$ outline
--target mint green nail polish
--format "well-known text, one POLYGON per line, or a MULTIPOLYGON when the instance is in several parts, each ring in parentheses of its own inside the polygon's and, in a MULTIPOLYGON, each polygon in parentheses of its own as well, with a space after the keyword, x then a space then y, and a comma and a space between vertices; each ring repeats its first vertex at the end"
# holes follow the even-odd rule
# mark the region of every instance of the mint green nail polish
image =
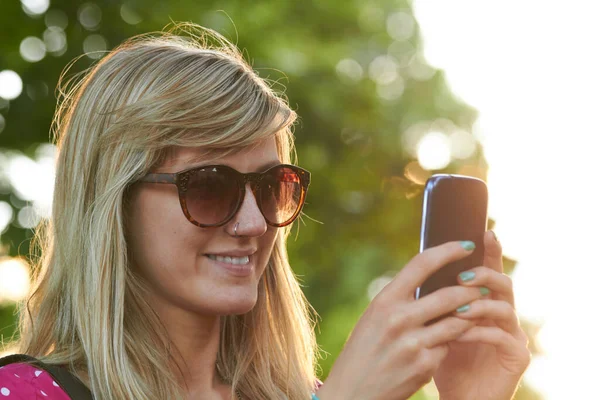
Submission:
POLYGON ((474 279, 475 277, 475 272, 469 271, 464 271, 459 274, 460 279, 464 282, 470 281, 474 279))
POLYGON ((469 304, 465 304, 467 305, 464 305, 456 309, 457 312, 460 313, 468 311, 470 309, 470 305, 469 304))
POLYGON ((470 241, 464 241, 460 242, 460 244, 465 250, 470 250, 468 251, 475 249, 475 245, 474 242, 470 241))
POLYGON ((490 292, 490 290, 486 287, 480 287, 479 289, 482 295, 484 295, 484 296, 489 294, 490 292))

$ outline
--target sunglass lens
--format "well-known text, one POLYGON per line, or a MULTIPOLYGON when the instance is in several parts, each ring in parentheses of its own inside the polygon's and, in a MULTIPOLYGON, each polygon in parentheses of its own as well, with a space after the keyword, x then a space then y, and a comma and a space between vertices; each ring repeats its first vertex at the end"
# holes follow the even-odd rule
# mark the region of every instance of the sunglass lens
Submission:
POLYGON ((273 224, 279 225, 289 223, 292 219, 296 217, 300 207, 303 195, 303 189, 300 176, 296 171, 288 167, 279 167, 271 170, 262 179, 259 192, 261 207, 263 213, 266 220, 273 224))
POLYGON ((235 210, 238 201, 239 193, 239 189, 234 178, 229 171, 223 168, 215 167, 209 167, 211 168, 198 170, 190 175, 187 186, 186 201, 189 213, 198 222, 204 225, 215 225, 221 223, 230 216, 235 210))

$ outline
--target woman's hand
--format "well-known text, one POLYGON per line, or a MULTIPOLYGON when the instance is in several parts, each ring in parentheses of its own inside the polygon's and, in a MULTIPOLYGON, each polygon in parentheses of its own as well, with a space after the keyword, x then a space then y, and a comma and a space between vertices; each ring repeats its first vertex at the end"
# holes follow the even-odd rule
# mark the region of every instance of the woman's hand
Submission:
POLYGON ((455 340, 449 343, 449 352, 434 375, 434 379, 442 400, 463 399, 494 400, 507 400, 511 399, 520 380, 530 361, 530 353, 527 347, 528 340, 525 332, 521 329, 514 307, 514 299, 511 279, 503 274, 502 253, 501 246, 491 231, 486 233, 484 240, 485 247, 484 266, 472 269, 470 279, 466 281, 458 280, 463 287, 488 287, 492 292, 483 298, 473 301, 467 311, 454 314, 460 319, 475 321, 477 325, 455 340))
MULTIPOLYGON (((454 286, 441 289, 418 300, 414 298, 415 291, 430 275, 450 262, 463 258, 472 253, 457 242, 452 242, 428 249, 414 257, 373 300, 357 324, 326 380, 317 394, 321 400, 393 400, 406 399, 429 381, 445 359, 449 349, 447 343, 455 340, 475 326, 476 322, 463 317, 450 316, 427 326, 425 322, 452 312, 462 305, 473 303, 483 297, 478 287, 454 286)), ((451 377, 451 371, 446 368, 444 377, 451 377)), ((474 381, 477 377, 475 373, 468 378, 474 381)), ((461 399, 468 400, 470 396, 461 399)))

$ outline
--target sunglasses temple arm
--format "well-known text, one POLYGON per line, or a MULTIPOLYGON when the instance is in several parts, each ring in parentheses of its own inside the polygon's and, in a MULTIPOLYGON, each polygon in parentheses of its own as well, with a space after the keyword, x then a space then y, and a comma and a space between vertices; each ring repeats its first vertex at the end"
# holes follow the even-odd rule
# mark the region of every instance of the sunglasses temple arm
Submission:
POLYGON ((140 179, 139 182, 159 183, 166 184, 176 184, 176 174, 172 173, 149 173, 140 179))

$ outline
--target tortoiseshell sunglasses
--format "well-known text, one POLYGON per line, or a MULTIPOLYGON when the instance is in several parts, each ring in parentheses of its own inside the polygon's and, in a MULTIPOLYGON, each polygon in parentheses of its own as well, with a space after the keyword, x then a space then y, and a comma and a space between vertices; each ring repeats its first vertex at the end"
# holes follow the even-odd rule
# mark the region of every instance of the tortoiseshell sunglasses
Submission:
POLYGON ((245 187, 249 182, 259 208, 267 223, 274 227, 281 227, 291 224, 299 215, 303 206, 310 181, 310 172, 294 165, 281 164, 270 168, 262 173, 242 173, 230 167, 223 165, 212 165, 197 167, 174 173, 150 173, 141 178, 138 182, 175 184, 178 188, 180 204, 184 214, 191 223, 200 227, 217 227, 228 223, 240 209, 246 192, 245 187))

